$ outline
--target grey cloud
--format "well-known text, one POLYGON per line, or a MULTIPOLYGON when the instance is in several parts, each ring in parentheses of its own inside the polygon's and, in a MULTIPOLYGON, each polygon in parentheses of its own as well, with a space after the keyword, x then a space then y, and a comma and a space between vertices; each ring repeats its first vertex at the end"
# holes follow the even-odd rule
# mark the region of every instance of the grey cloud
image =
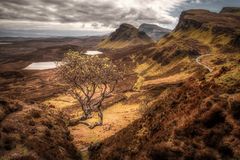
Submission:
MULTIPOLYGON (((109 3, 104 1, 90 0, 81 0, 77 1, 71 0, 35 0, 37 1, 29 0, 7 0, 0 2, 0 19, 4 20, 33 21, 56 22, 66 23, 70 23, 79 22, 85 23, 87 22, 96 24, 98 23, 103 25, 101 26, 114 26, 118 25, 123 22, 134 23, 139 23, 145 20, 153 22, 160 22, 166 24, 170 24, 171 22, 166 20, 160 21, 162 20, 157 19, 155 12, 149 8, 143 10, 136 8, 124 9, 119 7, 113 3, 109 3)), ((94 25, 92 27, 100 27, 94 25)))
MULTIPOLYGON (((174 19, 177 19, 182 11, 187 9, 198 8, 208 9, 214 11, 218 11, 224 6, 240 6, 240 1, 238 0, 179 0, 183 3, 179 3, 174 4, 164 12, 160 15, 158 10, 151 9, 151 6, 144 4, 150 4, 154 1, 164 6, 165 1, 157 0, 136 0, 135 2, 140 4, 140 8, 136 5, 124 7, 120 7, 114 2, 121 2, 122 0, 107 1, 99 0, 0 0, 0 24, 0 28, 8 28, 5 23, 1 23, 6 20, 11 21, 11 25, 13 25, 12 21, 13 22, 17 22, 15 24, 21 26, 18 22, 21 21, 31 26, 31 23, 37 22, 59 22, 64 25, 65 24, 78 22, 91 24, 93 28, 97 28, 106 27, 115 28, 121 23, 130 23, 136 26, 142 23, 156 23, 174 27, 175 23, 176 23, 174 19)), ((34 27, 37 28, 42 26, 38 24, 39 25, 34 27)), ((86 28, 87 26, 83 25, 82 28, 86 28)), ((178 2, 178 0, 173 1, 178 2)))
POLYGON ((94 29, 98 29, 99 27, 97 23, 93 23, 92 26, 94 29))

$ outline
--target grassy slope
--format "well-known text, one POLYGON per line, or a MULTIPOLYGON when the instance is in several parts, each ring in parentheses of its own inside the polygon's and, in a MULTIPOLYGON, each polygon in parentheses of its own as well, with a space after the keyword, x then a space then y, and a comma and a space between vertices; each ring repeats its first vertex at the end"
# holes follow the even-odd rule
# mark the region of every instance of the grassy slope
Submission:
POLYGON ((123 41, 118 40, 120 41, 114 41, 112 42, 107 39, 98 44, 98 48, 105 49, 119 49, 128 47, 140 45, 144 45, 149 43, 149 41, 145 41, 140 39, 131 40, 123 41))
MULTIPOLYGON (((135 72, 137 73, 138 79, 135 85, 135 89, 139 90, 144 96, 146 100, 152 102, 147 104, 153 108, 148 110, 144 117, 103 142, 101 147, 95 148, 91 148, 91 159, 106 159, 110 158, 121 159, 154 159, 167 158, 177 159, 181 158, 206 159, 217 159, 233 157, 239 157, 239 138, 235 135, 235 131, 239 129, 239 124, 237 124, 237 119, 232 117, 235 113, 234 107, 240 104, 238 94, 240 91, 239 84, 240 80, 239 73, 239 48, 231 44, 235 35, 220 33, 213 33, 214 21, 208 24, 208 30, 201 28, 195 28, 191 26, 186 29, 178 29, 162 39, 154 48, 147 49, 140 54, 135 54, 132 59, 136 64, 135 72), (207 58, 204 58, 200 61, 214 69, 212 73, 208 73, 203 67, 196 64, 195 59, 202 54, 213 54, 207 58), (180 87, 170 87, 165 85, 176 84, 183 81, 192 76, 191 80, 180 87), (237 138, 235 143, 227 141, 231 137, 237 138), (225 131, 221 129, 229 125, 231 129, 225 131), (220 138, 215 140, 216 136, 220 138), (192 79, 197 78, 197 80, 192 79)), ((238 35, 240 29, 233 25, 235 30, 234 34, 238 35)), ((237 114, 240 109, 236 109, 237 114)))

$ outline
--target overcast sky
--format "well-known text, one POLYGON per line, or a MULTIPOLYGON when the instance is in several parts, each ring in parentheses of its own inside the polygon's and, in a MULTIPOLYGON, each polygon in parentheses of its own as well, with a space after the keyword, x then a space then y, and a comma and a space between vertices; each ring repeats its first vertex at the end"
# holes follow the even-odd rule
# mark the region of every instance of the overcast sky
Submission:
POLYGON ((21 30, 37 29, 42 30, 84 30, 107 31, 112 31, 120 24, 124 22, 135 25, 136 27, 142 23, 154 23, 167 28, 174 28, 178 21, 178 18, 182 10, 194 8, 202 8, 217 12, 224 6, 236 6, 240 7, 240 0, 0 0, 0 30, 6 29, 21 30))

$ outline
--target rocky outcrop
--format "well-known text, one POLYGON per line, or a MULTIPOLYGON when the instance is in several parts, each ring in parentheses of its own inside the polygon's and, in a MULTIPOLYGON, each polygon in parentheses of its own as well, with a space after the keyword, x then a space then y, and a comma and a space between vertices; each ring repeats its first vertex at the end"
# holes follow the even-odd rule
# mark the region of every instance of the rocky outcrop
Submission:
POLYGON ((141 45, 148 44, 153 42, 151 38, 144 32, 140 31, 132 25, 124 23, 119 26, 119 28, 103 41, 97 46, 100 48, 105 49, 109 48, 110 49, 123 48, 131 46, 141 45))
POLYGON ((220 13, 211 12, 206 10, 201 10, 197 9, 193 10, 189 10, 182 12, 178 24, 174 30, 174 32, 177 32, 186 37, 190 36, 186 34, 194 35, 197 40, 202 39, 202 41, 208 41, 209 45, 212 45, 219 48, 220 52, 228 52, 230 53, 235 52, 239 49, 240 21, 240 16, 239 12, 240 8, 235 7, 235 8, 228 7, 223 9, 220 13))
POLYGON ((164 28, 161 27, 157 25, 152 24, 148 24, 144 23, 145 24, 141 24, 139 27, 139 31, 143 31, 144 32, 154 40, 158 41, 156 40, 158 40, 165 35, 171 32, 171 30, 164 28))
POLYGON ((109 40, 112 41, 125 40, 129 40, 129 41, 134 39, 139 38, 143 40, 150 41, 151 41, 151 38, 147 36, 144 32, 140 31, 136 28, 133 26, 129 24, 123 23, 125 24, 121 24, 119 28, 114 32, 110 35, 109 40))
POLYGON ((226 29, 223 31, 223 29, 218 29, 224 32, 225 32, 229 30, 235 30, 240 28, 238 24, 240 23, 240 18, 236 15, 233 14, 235 13, 234 11, 239 9, 240 8, 236 8, 230 13, 234 13, 232 14, 220 14, 223 13, 230 12, 229 10, 231 9, 227 8, 221 11, 221 13, 209 12, 211 11, 196 9, 192 10, 188 10, 181 13, 178 25, 176 26, 175 31, 178 30, 184 30, 192 28, 196 29, 209 30, 213 27, 213 31, 216 32, 217 32, 217 28, 224 28, 226 29))
POLYGON ((191 28, 192 27, 197 29, 201 27, 204 22, 203 20, 197 19, 196 15, 207 14, 211 13, 210 12, 206 10, 190 10, 186 11, 183 11, 180 16, 178 25, 176 26, 175 31, 178 30, 183 29, 181 30, 186 30, 191 28))
POLYGON ((238 7, 225 7, 219 12, 223 14, 227 13, 236 14, 240 14, 240 8, 238 7))

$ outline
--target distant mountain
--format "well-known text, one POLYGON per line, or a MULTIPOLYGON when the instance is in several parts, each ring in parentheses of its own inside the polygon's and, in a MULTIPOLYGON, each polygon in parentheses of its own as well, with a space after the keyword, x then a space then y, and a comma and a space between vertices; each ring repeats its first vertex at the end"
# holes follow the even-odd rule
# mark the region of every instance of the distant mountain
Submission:
POLYGON ((169 29, 163 28, 157 25, 153 24, 149 24, 143 23, 145 24, 141 24, 139 27, 139 31, 143 31, 144 32, 153 39, 156 40, 158 40, 165 35, 170 32, 172 31, 169 29))
POLYGON ((140 31, 132 25, 124 23, 119 26, 119 28, 103 41, 98 45, 100 47, 98 48, 103 48, 114 49, 127 47, 131 46, 140 45, 151 43, 154 41, 144 32, 140 31))
POLYGON ((238 7, 225 7, 219 12, 222 13, 227 13, 236 14, 240 14, 240 8, 238 7))
POLYGON ((16 37, 33 38, 41 38, 58 37, 75 37, 92 36, 102 36, 108 34, 109 32, 92 31, 84 30, 14 30, 0 29, 0 37, 16 37))

